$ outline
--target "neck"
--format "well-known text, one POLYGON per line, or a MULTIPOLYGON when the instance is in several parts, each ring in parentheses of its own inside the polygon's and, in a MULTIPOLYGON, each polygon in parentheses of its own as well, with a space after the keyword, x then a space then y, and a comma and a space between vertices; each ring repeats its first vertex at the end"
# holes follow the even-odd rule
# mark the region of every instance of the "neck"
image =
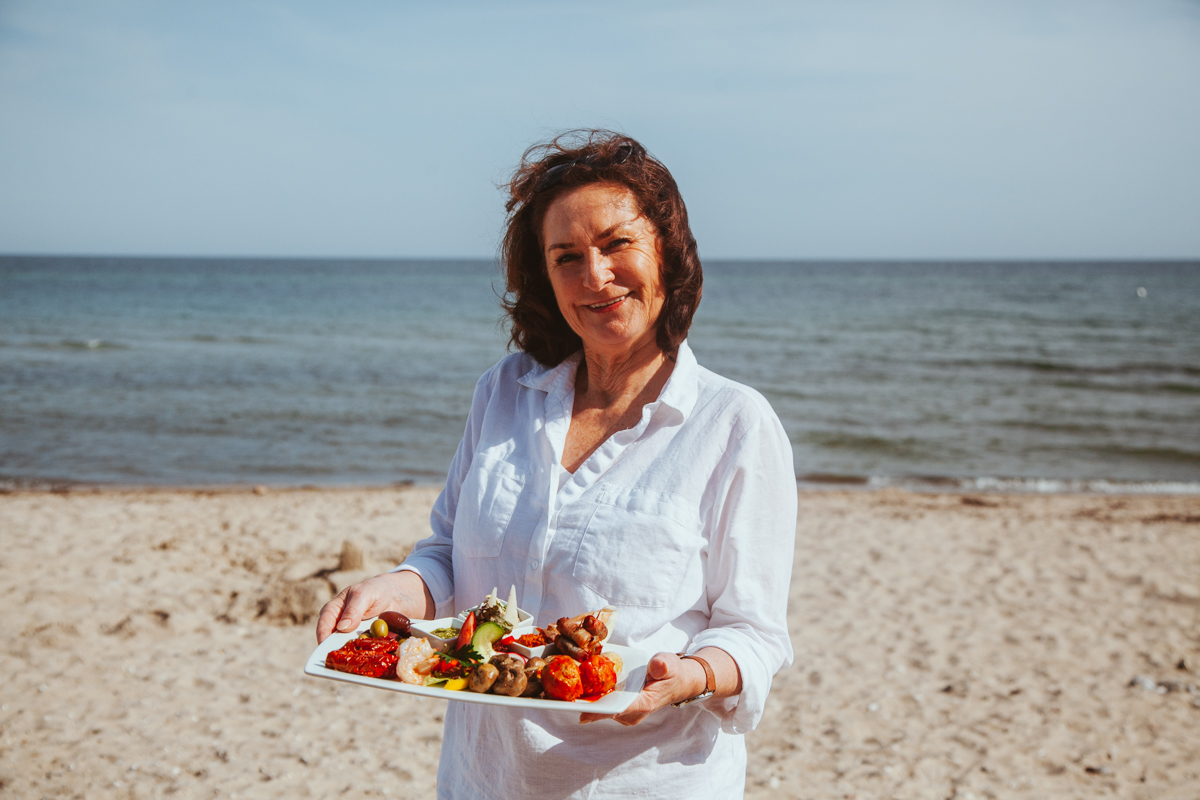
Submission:
POLYGON ((583 360, 576 379, 576 393, 586 397, 590 405, 605 407, 614 405, 623 399, 629 399, 640 394, 653 383, 655 397, 670 374, 673 363, 658 346, 654 340, 619 354, 614 354, 590 351, 585 345, 583 360))

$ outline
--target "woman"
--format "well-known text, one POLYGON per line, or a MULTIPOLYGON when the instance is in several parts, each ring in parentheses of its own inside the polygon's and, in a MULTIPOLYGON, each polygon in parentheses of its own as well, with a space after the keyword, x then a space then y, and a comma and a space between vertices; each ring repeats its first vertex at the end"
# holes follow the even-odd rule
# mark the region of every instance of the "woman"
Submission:
POLYGON ((520 605, 542 623, 609 605, 618 609, 611 641, 653 652, 646 686, 626 712, 612 719, 596 715, 525 711, 449 702, 439 772, 439 797, 740 797, 746 776, 743 734, 758 723, 773 674, 793 659, 785 619, 795 528, 796 494, 789 442, 772 410, 760 394, 699 367, 684 338, 701 295, 702 272, 682 199, 671 174, 634 139, 594 130, 530 149, 509 186, 508 223, 503 245, 512 343, 517 348, 478 381, 464 436, 431 517, 433 532, 397 570, 348 588, 321 610, 318 640, 389 608, 419 619, 452 615, 475 604, 493 587, 516 586, 520 605))

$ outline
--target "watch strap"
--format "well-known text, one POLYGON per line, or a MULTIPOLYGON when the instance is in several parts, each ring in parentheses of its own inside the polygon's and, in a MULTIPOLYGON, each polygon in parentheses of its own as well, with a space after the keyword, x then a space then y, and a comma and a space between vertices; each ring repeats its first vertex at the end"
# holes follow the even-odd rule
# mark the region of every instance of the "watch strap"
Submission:
POLYGON ((705 689, 701 694, 674 704, 678 708, 696 701, 706 699, 710 697, 714 694, 716 686, 715 675, 711 667, 705 659, 696 655, 692 655, 684 653, 676 653, 677 656, 682 659, 690 659, 699 663, 703 669, 705 674, 705 689))

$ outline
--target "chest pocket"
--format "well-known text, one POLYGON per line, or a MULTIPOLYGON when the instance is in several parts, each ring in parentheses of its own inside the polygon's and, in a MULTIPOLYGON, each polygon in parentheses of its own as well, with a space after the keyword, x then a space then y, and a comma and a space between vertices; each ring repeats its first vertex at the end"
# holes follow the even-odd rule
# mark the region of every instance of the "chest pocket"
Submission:
POLYGON ((480 456, 473 463, 461 488, 453 535, 455 553, 470 557, 494 558, 500 555, 509 526, 526 481, 526 475, 510 463, 480 456))
POLYGON ((684 498, 636 489, 623 489, 601 494, 596 500, 596 507, 581 538, 573 570, 573 577, 614 605, 656 608, 681 603, 687 608, 703 588, 702 552, 704 547, 697 511, 687 506, 684 498))

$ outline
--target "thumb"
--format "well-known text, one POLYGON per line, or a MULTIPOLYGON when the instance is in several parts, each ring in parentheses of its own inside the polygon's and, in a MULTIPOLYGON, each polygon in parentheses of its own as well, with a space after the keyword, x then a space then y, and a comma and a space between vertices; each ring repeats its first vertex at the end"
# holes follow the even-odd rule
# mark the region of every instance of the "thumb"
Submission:
POLYGON ((668 678, 675 671, 673 662, 678 661, 677 657, 664 654, 657 654, 652 657, 647 666, 647 673, 650 678, 654 680, 662 680, 668 678))

